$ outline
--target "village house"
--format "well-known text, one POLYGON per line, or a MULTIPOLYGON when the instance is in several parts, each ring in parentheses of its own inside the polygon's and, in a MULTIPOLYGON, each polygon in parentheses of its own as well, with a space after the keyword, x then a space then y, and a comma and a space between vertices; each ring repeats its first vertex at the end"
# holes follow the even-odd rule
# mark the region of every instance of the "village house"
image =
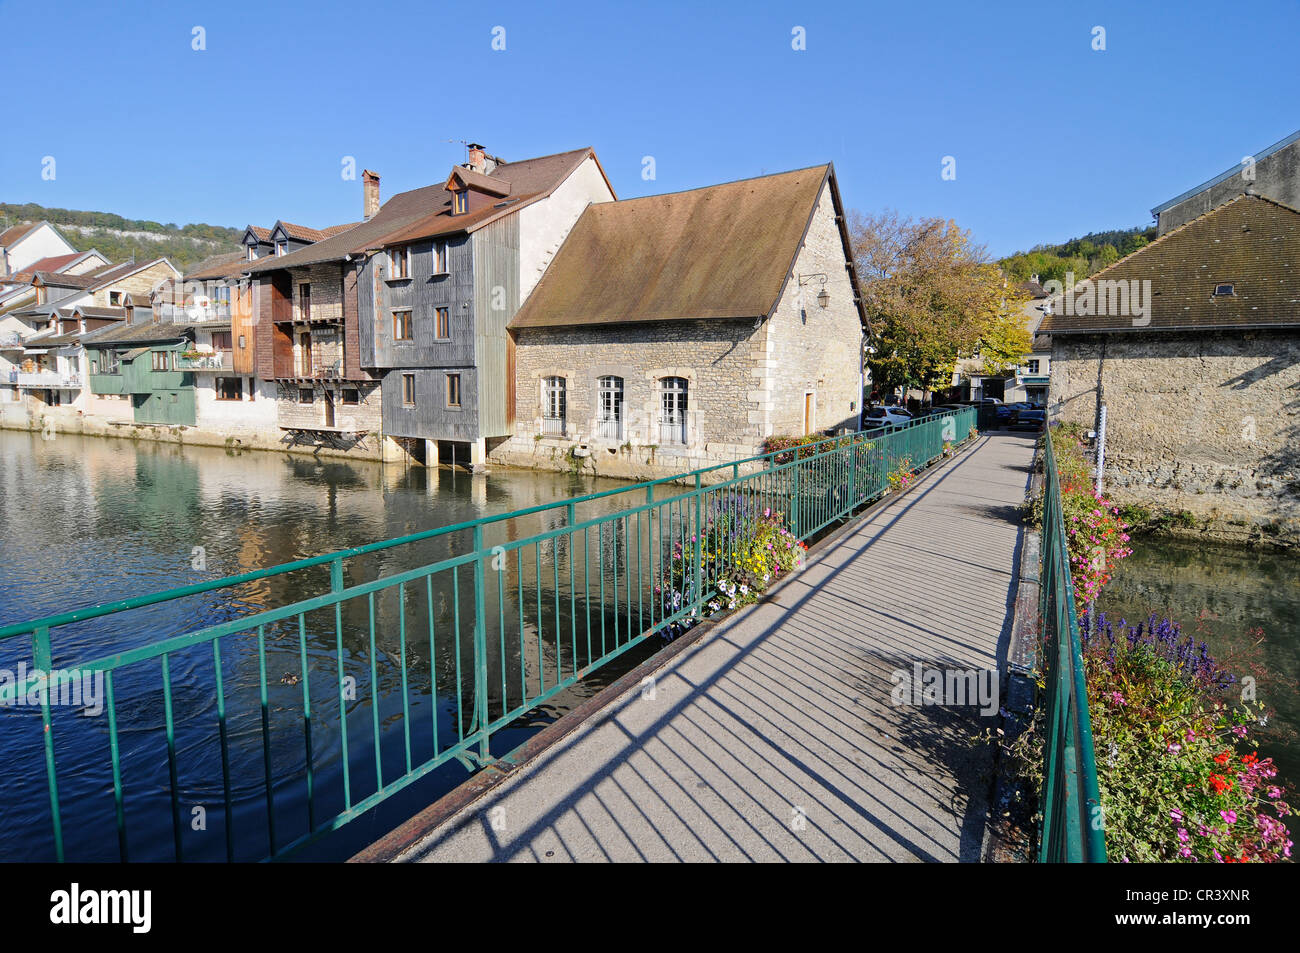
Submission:
POLYGON ((39 259, 26 270, 0 278, 0 403, 17 403, 23 399, 13 375, 19 372, 24 359, 23 342, 48 326, 48 317, 43 314, 36 320, 17 315, 34 304, 42 302, 48 289, 45 281, 53 281, 56 295, 69 294, 89 284, 87 276, 108 266, 108 260, 97 251, 92 250, 39 259), (70 277, 64 288, 58 285, 62 276, 70 277))
POLYGON ((1057 296, 1040 330, 1051 335, 1052 365, 1049 412, 1053 420, 1075 422, 1090 430, 1097 429, 1099 396, 1107 408, 1104 480, 1117 500, 1193 519, 1216 534, 1232 537, 1265 536, 1297 546, 1300 537, 1300 211, 1262 196, 1243 194, 1173 229, 1082 283, 1068 300, 1057 296))
POLYGON ((514 341, 515 423, 513 436, 490 453, 490 460, 515 465, 561 468, 577 464, 603 474, 634 477, 677 472, 757 454, 766 436, 857 430, 863 382, 862 347, 865 321, 843 209, 832 167, 825 165, 677 193, 589 205, 551 263, 508 327, 514 341))
POLYGON ((513 428, 511 345, 506 328, 579 217, 590 204, 612 201, 616 196, 591 148, 507 163, 471 143, 467 163, 452 170, 434 199, 432 212, 416 222, 367 243, 358 274, 362 362, 382 378, 383 427, 388 455, 426 464, 455 459, 475 467, 484 465, 490 445, 508 438, 513 428))
POLYGON ((981 400, 985 398, 995 398, 1006 403, 1026 402, 1046 406, 1050 373, 1051 347, 1050 336, 1039 332, 1049 295, 1035 274, 1029 281, 1021 283, 1019 290, 1026 298, 1021 314, 1031 341, 1031 349, 1015 367, 997 374, 987 374, 979 355, 959 361, 954 373, 948 395, 951 400, 981 400))
POLYGON ((127 319, 127 304, 148 307, 149 297, 156 286, 179 276, 179 271, 164 257, 141 263, 129 262, 77 276, 37 272, 31 280, 37 292, 37 302, 14 310, 10 315, 32 328, 33 333, 22 340, 23 352, 18 367, 10 372, 9 386, 18 388, 20 408, 31 418, 52 408, 63 408, 60 413, 86 413, 90 392, 86 387, 84 353, 79 336, 87 330, 76 308, 100 309, 95 317, 119 323, 127 319))
POLYGON ((49 223, 45 221, 15 225, 0 231, 0 285, 4 284, 7 277, 28 269, 41 259, 77 254, 77 250, 49 223))
POLYGON ((167 300, 158 313, 161 320, 168 320, 191 330, 192 348, 178 352, 173 359, 176 369, 188 372, 193 386, 197 428, 216 436, 233 437, 245 444, 271 446, 282 440, 276 401, 278 391, 275 382, 257 378, 254 327, 256 286, 242 275, 248 261, 246 251, 217 255, 193 266, 175 287, 163 290, 159 296, 167 300))

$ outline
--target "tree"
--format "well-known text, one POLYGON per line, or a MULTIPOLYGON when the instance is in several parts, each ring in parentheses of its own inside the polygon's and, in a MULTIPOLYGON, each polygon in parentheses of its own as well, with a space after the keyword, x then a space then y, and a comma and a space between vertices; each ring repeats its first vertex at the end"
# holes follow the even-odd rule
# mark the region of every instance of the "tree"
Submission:
POLYGON ((987 350, 993 363, 1016 362, 1030 347, 1020 318, 1021 339, 1014 336, 1013 324, 1026 299, 1016 283, 1008 280, 997 266, 988 261, 983 248, 973 243, 969 234, 953 222, 935 218, 917 220, 901 219, 895 211, 870 216, 854 212, 850 220, 858 272, 863 282, 863 295, 870 326, 867 363, 875 388, 887 392, 899 387, 929 390, 947 385, 958 360, 987 350), (1006 350, 1024 346, 1013 358, 1006 358, 1006 350))

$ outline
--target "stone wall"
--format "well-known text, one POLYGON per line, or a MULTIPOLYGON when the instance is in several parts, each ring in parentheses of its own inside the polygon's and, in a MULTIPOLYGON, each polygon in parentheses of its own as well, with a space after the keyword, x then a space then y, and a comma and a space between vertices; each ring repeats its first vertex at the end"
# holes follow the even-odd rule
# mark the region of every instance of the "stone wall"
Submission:
POLYGON ((1053 339, 1053 360, 1049 409, 1053 419, 1095 427, 1098 381, 1103 384, 1108 413, 1106 479, 1116 500, 1148 506, 1157 512, 1190 514, 1201 528, 1229 538, 1269 537, 1284 545, 1300 545, 1300 332, 1129 332, 1107 335, 1056 335, 1053 339))
POLYGON ((753 395, 765 366, 765 329, 754 330, 752 320, 731 321, 682 321, 575 328, 530 329, 519 333, 516 355, 516 434, 490 454, 493 461, 525 466, 570 466, 570 449, 597 471, 624 476, 629 457, 642 461, 638 466, 679 471, 752 454, 763 438, 760 405, 753 395), (688 381, 686 444, 673 446, 662 438, 659 427, 662 378, 681 377, 688 381), (597 429, 598 379, 606 374, 623 378, 625 411, 622 437, 601 437, 597 429), (561 437, 542 437, 543 380, 554 375, 566 380, 566 433, 561 437))
POLYGON ((858 429, 862 384, 861 369, 862 329, 846 264, 848 257, 835 219, 834 204, 829 188, 823 188, 807 234, 773 317, 767 323, 766 388, 762 398, 766 417, 763 435, 805 433, 805 395, 812 394, 813 418, 808 430, 858 429), (823 289, 830 295, 828 306, 822 309, 816 298, 823 289))

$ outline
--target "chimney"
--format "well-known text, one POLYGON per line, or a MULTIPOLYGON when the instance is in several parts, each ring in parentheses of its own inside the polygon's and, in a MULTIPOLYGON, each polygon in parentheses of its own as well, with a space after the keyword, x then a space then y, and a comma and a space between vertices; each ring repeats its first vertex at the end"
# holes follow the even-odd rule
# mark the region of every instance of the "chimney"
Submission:
POLYGON ((364 219, 368 221, 376 214, 380 207, 379 188, 380 176, 371 170, 363 170, 364 219))
POLYGON ((472 143, 468 145, 468 160, 466 164, 469 169, 482 174, 486 174, 487 170, 486 166, 487 158, 484 148, 481 144, 476 144, 472 143))

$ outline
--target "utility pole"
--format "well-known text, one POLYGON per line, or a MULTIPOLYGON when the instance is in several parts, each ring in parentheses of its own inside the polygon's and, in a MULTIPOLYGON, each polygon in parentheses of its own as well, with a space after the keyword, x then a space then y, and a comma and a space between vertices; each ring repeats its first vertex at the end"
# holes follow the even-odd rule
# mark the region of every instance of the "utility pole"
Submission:
POLYGON ((1096 492, 1100 495, 1103 491, 1103 486, 1107 425, 1107 406, 1104 402, 1104 395, 1099 388, 1098 413, 1096 435, 1096 448, 1095 457, 1096 465, 1095 478, 1096 492))

